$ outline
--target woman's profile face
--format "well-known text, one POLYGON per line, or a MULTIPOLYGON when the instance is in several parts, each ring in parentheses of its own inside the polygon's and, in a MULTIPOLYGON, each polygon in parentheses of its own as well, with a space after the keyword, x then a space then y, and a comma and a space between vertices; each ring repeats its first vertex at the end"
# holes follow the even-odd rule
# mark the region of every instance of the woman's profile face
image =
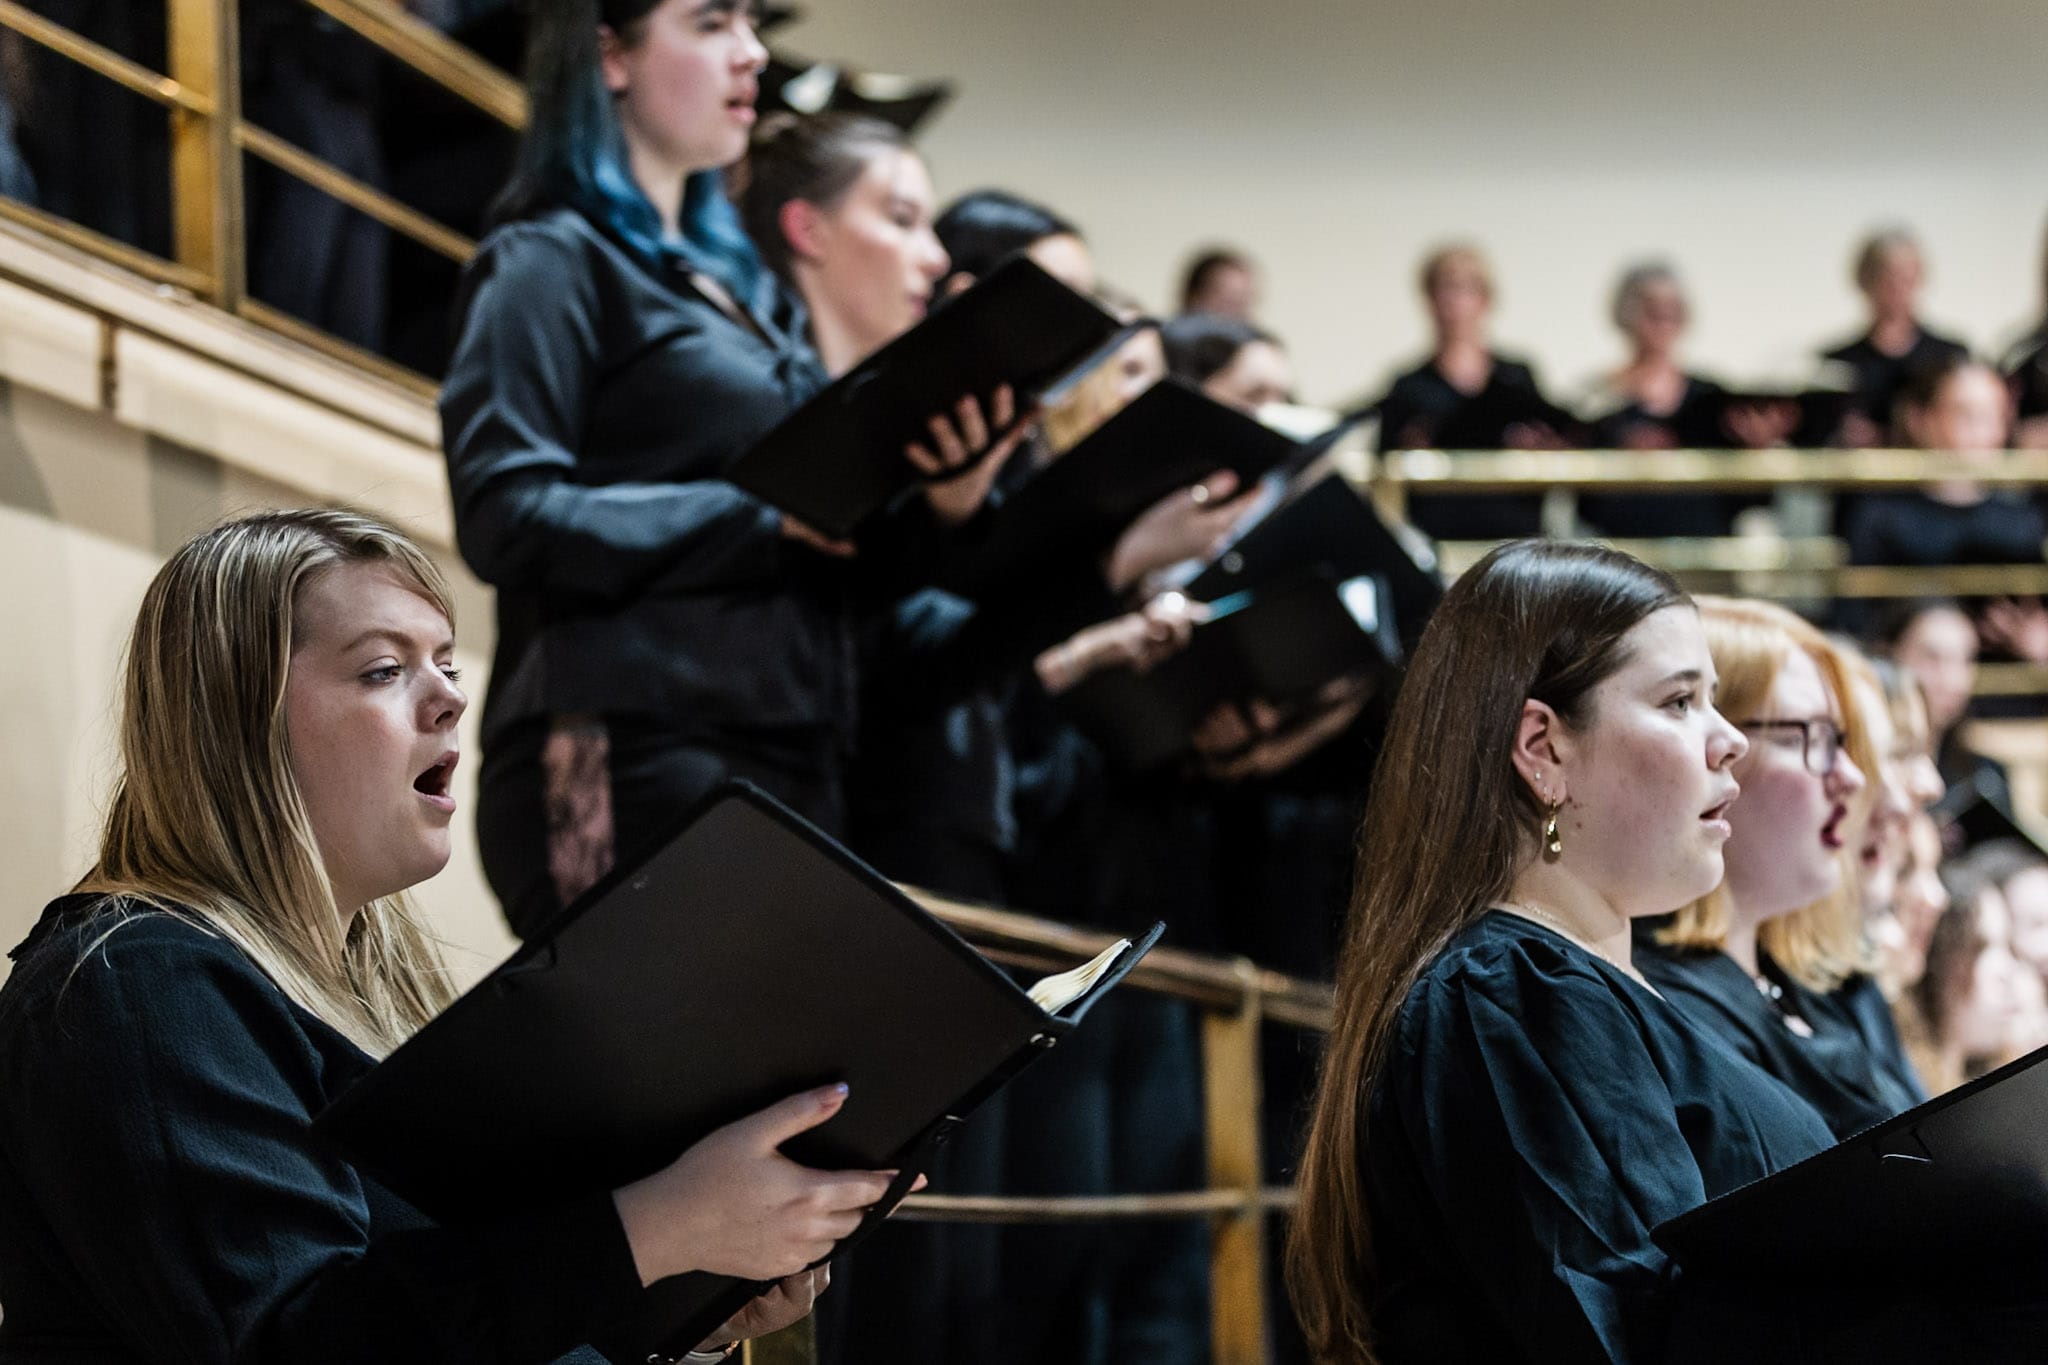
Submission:
POLYGON ((342 914, 433 877, 448 861, 455 803, 449 784, 457 752, 456 726, 467 705, 453 666, 453 638, 448 619, 404 577, 382 564, 346 561, 320 571, 302 586, 294 611, 294 635, 284 700, 291 766, 342 914))
POLYGON ((1432 323, 1440 336, 1470 334, 1483 326, 1492 306, 1492 285, 1488 273, 1478 261, 1466 256, 1452 255, 1439 265, 1426 296, 1432 323))
POLYGON ((1922 810, 1913 817, 1908 830, 1908 857, 1894 897, 1894 910, 1916 961, 1922 965, 1936 924, 1950 906, 1950 896, 1939 875, 1942 852, 1941 834, 1931 817, 1922 810))
POLYGON ((1909 316, 1913 313, 1924 277, 1924 264, 1918 250, 1909 244, 1895 243, 1881 254, 1863 288, 1874 312, 1892 316, 1909 316))
POLYGON ((1974 689, 1979 643, 1975 626, 1966 615, 1953 607, 1941 606, 1921 611, 1900 637, 1894 651, 1894 661, 1914 675, 1922 690, 1932 734, 1944 734, 1962 718, 1974 689))
POLYGON ((935 287, 951 264, 933 229, 934 191, 924 160, 908 149, 883 149, 870 156, 859 177, 832 206, 817 213, 801 259, 806 267, 804 282, 815 311, 827 307, 850 326, 868 350, 876 349, 912 327, 923 317, 935 287))
POLYGON ((2003 889, 2011 919, 2011 943, 2013 954, 2037 973, 2048 972, 2048 865, 2038 865, 2023 869, 2008 880, 2003 889))
POLYGON ((1640 286, 1634 294, 1629 312, 1627 331, 1630 340, 1638 350, 1667 354, 1676 348, 1687 327, 1689 319, 1688 306, 1683 293, 1676 282, 1668 279, 1655 279, 1640 286))
POLYGON ((1091 295, 1095 292, 1098 282, 1095 266, 1088 245, 1079 237, 1068 232, 1039 238, 1026 249, 1026 255, 1048 274, 1080 293, 1091 295))
POLYGON ((1966 1058, 1989 1058, 2001 1056, 2017 1030, 2026 1001, 2019 978, 2025 968, 2011 955, 2008 911, 2002 895, 1994 887, 1981 888, 1975 912, 1983 945, 1975 958, 1960 975, 1949 1028, 1966 1058))
POLYGON ((1890 709, 1875 681, 1858 680, 1855 689, 1857 711, 1870 735, 1871 748, 1880 758, 1879 772, 1873 776, 1875 796, 1859 850, 1858 873, 1863 905, 1872 912, 1889 906, 1905 856, 1906 833, 1911 816, 1919 807, 1912 788, 1911 770, 1912 752, 1894 729, 1890 709))
POLYGON ((1926 407, 1908 412, 1905 417, 1915 443, 1923 449, 1965 452, 1995 452, 2005 449, 2011 429, 2012 397, 1999 376, 1987 367, 1973 364, 1954 371, 1926 407))
POLYGON ((1907 679, 1893 710, 1898 748, 1897 755, 1914 802, 1924 809, 1940 800, 1946 788, 1932 754, 1928 709, 1921 690, 1916 681, 1907 679))
POLYGON ((1263 407, 1286 401, 1293 388, 1293 373, 1286 352, 1269 341, 1254 340, 1239 348, 1229 364, 1205 381, 1201 390, 1211 399, 1254 415, 1263 407))
POLYGON ((1787 913, 1816 902, 1840 886, 1852 807, 1867 781, 1847 752, 1826 736, 1839 735, 1843 712, 1811 656, 1794 647, 1782 663, 1757 715, 1743 725, 1752 742, 1747 758, 1734 770, 1745 791, 1732 816, 1733 834, 1728 851, 1727 886, 1739 906, 1759 920, 1787 913))
POLYGON ((1713 707, 1716 675, 1698 612, 1688 604, 1655 611, 1628 633, 1622 667, 1592 690, 1581 728, 1568 731, 1562 766, 1568 799, 1559 819, 1565 867, 1631 917, 1666 913, 1705 894, 1721 881, 1730 805, 1739 791, 1731 770, 1749 744, 1713 707))
POLYGON ((603 75, 635 161, 652 156, 668 169, 692 172, 729 166, 744 156, 754 122, 759 72, 766 66, 767 54, 754 32, 754 11, 748 0, 662 0, 640 21, 638 39, 627 47, 607 29, 601 42, 603 75))

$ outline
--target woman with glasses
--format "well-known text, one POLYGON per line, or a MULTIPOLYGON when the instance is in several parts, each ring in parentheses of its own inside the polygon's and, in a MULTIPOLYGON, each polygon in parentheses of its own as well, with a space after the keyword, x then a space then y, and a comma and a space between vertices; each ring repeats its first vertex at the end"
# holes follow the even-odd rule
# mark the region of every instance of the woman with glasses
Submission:
POLYGON ((1700 612, 1721 684, 1720 709, 1751 741, 1733 772, 1743 791, 1728 817, 1732 828, 1721 885, 1639 936, 1638 963, 1647 979, 1696 1022, 1807 1099, 1841 1137, 1903 1110, 1922 1098, 1908 1071, 1868 1038, 1849 1013, 1826 1003, 1862 972, 1866 955, 1860 899, 1850 872, 1868 814, 1867 777, 1881 771, 1847 658, 1813 627, 1783 608, 1763 603, 1703 597, 1700 612))

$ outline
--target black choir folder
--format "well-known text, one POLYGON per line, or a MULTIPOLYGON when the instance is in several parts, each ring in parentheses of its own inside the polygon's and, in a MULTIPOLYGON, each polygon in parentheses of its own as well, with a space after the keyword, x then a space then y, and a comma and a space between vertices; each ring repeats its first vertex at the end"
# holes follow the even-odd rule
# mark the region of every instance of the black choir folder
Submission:
POLYGON ((1739 1278, 1801 1279, 1884 1278, 1949 1269, 1966 1272, 1994 1260, 2012 1264, 2048 1251, 2048 1047, 1856 1135, 1802 1162, 1711 1201, 1652 1230, 1654 1240, 1688 1271, 1739 1278))
POLYGON ((1240 533, 1228 547, 1183 586, 1194 600, 1209 601, 1278 581, 1318 572, 1340 580, 1372 575, 1387 584, 1387 607, 1403 647, 1413 649, 1444 591, 1432 552, 1425 545, 1412 549, 1387 527, 1372 506, 1340 475, 1322 472, 1240 533))
POLYGON ((913 440, 934 448, 927 422, 971 393, 986 406, 997 389, 1006 384, 1016 390, 1020 413, 1043 390, 1102 350, 1121 331, 1118 322, 1098 304, 1060 282, 1020 254, 965 292, 938 305, 926 319, 823 389, 744 452, 725 475, 729 481, 832 537, 848 537, 865 519, 920 482, 922 475, 902 453, 913 440))
POLYGON ((1237 474, 1241 493, 1275 467, 1299 457, 1303 448, 1293 439, 1175 379, 1154 384, 1030 479, 996 510, 985 538, 958 553, 938 574, 939 587, 976 601, 1031 589, 1047 560, 1080 558, 1109 550, 1130 522, 1160 499, 1225 468, 1237 474))
MULTIPOLYGON (((1154 945, 1165 926, 1026 991, 878 874, 755 788, 732 782, 692 813, 680 831, 640 864, 613 873, 326 1109, 314 1125, 369 1174, 434 1218, 450 1223, 616 1188, 662 1168, 710 1131, 810 1087, 844 1080, 851 1093, 838 1115, 783 1147, 790 1158, 820 1169, 900 1169, 904 1174, 843 1250, 895 1207, 936 1142, 1011 1076, 1075 1029, 1082 1015, 1154 945)), ((690 1350, 763 1287, 725 1277, 691 1273, 651 1288, 642 1318, 597 1346, 622 1360, 690 1350)))
POLYGON ((1140 773, 1182 756, 1192 750, 1192 732, 1218 704, 1259 699, 1290 710, 1313 709, 1315 691, 1350 674, 1376 674, 1399 666, 1403 654, 1383 582, 1370 576, 1338 582, 1315 573, 1211 602, 1211 618, 1195 626, 1188 646, 1146 673, 1113 667, 1089 676, 1059 698, 1076 725, 1121 769, 1140 773))

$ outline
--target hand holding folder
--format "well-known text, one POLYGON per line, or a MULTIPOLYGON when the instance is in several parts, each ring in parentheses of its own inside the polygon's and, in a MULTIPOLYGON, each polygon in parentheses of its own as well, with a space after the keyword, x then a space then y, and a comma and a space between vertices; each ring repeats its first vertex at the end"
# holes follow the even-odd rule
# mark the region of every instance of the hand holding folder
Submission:
POLYGON ((1170 378, 1154 385, 1028 481, 996 511, 987 536, 961 550, 939 575, 938 586, 971 600, 985 601, 1023 590, 1053 561, 1071 562, 1105 554, 1134 520, 1165 498, 1181 494, 1222 470, 1230 471, 1239 489, 1250 490, 1265 473, 1299 454, 1300 448, 1291 438, 1170 378))
MULTIPOLYGON (((539 1204, 620 1190, 664 1171, 709 1136, 800 1092, 843 1081, 850 1091, 837 1113, 781 1143, 781 1154, 813 1174, 853 1172, 857 1196, 873 1194, 871 1172, 897 1172, 835 1254, 872 1229, 908 1192, 931 1148, 1022 1067, 1058 1044, 1163 933, 1115 945, 1086 969, 1044 982, 1037 1000, 846 850, 755 790, 735 782, 691 813, 675 835, 594 887, 529 943, 321 1113, 315 1128, 367 1174, 443 1223, 477 1220, 514 1203, 539 1204)), ((748 1264, 663 1278, 646 1292, 639 1317, 592 1344, 618 1360, 689 1351, 763 1290, 748 1264)))
MULTIPOLYGON (((927 456, 947 454, 931 423, 934 414, 960 418, 959 426, 973 425, 955 406, 968 396, 994 407, 1000 390, 1009 389, 1013 404, 1012 421, 985 412, 993 457, 1020 438, 1019 418, 1045 388, 1098 351, 1120 330, 1115 318, 1020 255, 999 268, 818 393, 740 456, 726 478, 830 539, 845 540, 868 518, 940 471, 911 451, 920 445, 927 456)), ((943 492, 935 498, 935 510, 946 517, 943 492)))
POLYGON ((1337 582, 1324 575, 1312 574, 1210 602, 1186 649, 1144 673, 1121 669, 1098 672, 1062 694, 1060 700, 1079 727, 1122 769, 1143 772, 1189 754, 1200 729, 1219 705, 1257 701, 1316 712, 1330 705, 1319 701, 1324 688, 1350 675, 1372 675, 1398 664, 1401 654, 1383 584, 1368 576, 1337 582))

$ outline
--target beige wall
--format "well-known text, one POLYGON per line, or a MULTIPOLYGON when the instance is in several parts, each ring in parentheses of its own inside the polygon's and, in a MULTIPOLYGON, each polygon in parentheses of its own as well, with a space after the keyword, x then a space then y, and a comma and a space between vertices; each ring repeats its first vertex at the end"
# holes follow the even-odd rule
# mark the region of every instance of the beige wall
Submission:
MULTIPOLYGON (((0 654, 0 827, 7 831, 0 860, 0 948, 17 942, 49 899, 65 890, 88 866, 113 771, 119 654, 142 593, 168 550, 228 514, 312 502, 307 495, 118 422, 109 415, 21 385, 0 381, 0 581, 8 585, 0 615, 8 645, 0 654)), ((458 817, 456 850, 449 869, 418 893, 462 980, 475 979, 511 945, 478 869, 471 819, 477 707, 464 721, 461 746, 473 760, 458 768, 456 788, 466 813, 458 817)), ((437 556, 456 587, 463 647, 458 654, 474 696, 481 696, 489 659, 490 607, 486 591, 446 553, 437 556)), ((187 414, 202 417, 209 404, 187 399, 187 414)), ((431 536, 430 516, 413 529, 431 536)))
POLYGON ((1158 307, 1187 248, 1217 236, 1245 244, 1268 265, 1268 320, 1293 342, 1306 398, 1332 402, 1375 384, 1423 340, 1410 279, 1428 242, 1468 234, 1492 248, 1503 284, 1498 334, 1562 388, 1612 360, 1604 297, 1621 264, 1648 253, 1669 254, 1691 278, 1696 304, 1695 358, 1734 376, 1776 370, 1858 322, 1845 268, 1852 238, 1875 224, 1904 218, 1922 231, 1935 262, 1927 316, 1991 348, 2038 314, 2048 187, 2047 7, 2038 0, 1536 0, 1262 0, 1129 0, 1110 4, 1065 0, 817 0, 779 44, 881 70, 958 79, 963 92, 926 139, 942 194, 994 183, 1046 198, 1086 226, 1110 277, 1158 307))

